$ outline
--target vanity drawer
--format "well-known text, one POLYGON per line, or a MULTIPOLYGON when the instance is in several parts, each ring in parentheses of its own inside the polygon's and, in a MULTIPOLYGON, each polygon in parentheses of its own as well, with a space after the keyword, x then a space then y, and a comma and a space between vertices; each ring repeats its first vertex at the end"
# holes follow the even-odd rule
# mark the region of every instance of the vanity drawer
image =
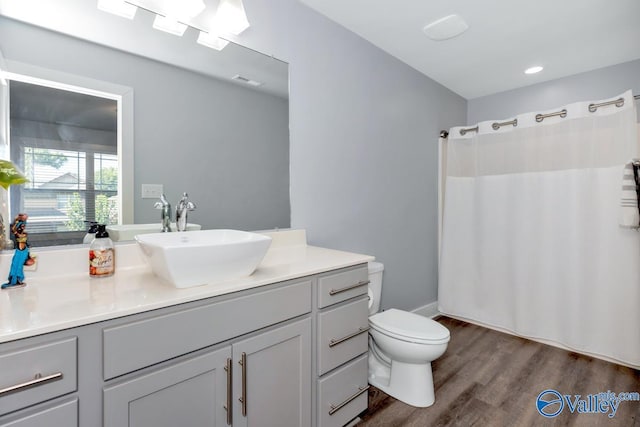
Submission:
POLYGON ((4 417, 0 417, 0 426, 5 427, 40 427, 44 426, 65 427, 78 427, 78 398, 64 403, 57 403, 54 405, 46 404, 24 411, 4 417))
POLYGON ((318 307, 321 308, 361 295, 366 295, 368 290, 368 269, 366 263, 365 265, 331 274, 318 276, 318 307))
POLYGON ((107 380, 226 340, 311 312, 311 280, 307 279, 284 286, 190 309, 163 315, 119 326, 107 328, 103 330, 104 358, 104 379, 107 380))
POLYGON ((327 372, 363 353, 368 350, 368 298, 361 298, 357 300, 324 312, 318 315, 318 375, 322 375, 327 372))
POLYGON ((74 392, 77 388, 77 339, 73 337, 67 339, 28 347, 0 354, 0 416, 68 393, 74 392))
POLYGON ((324 427, 341 427, 368 408, 368 368, 367 353, 360 357, 335 371, 326 377, 318 381, 318 425, 324 427))

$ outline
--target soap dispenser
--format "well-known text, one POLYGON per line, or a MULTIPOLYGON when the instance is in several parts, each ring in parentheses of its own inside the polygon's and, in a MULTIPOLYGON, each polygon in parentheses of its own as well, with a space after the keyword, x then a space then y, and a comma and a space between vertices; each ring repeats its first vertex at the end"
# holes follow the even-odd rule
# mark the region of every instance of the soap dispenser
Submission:
POLYGON ((89 244, 94 240, 98 227, 98 223, 94 221, 86 221, 89 223, 89 227, 83 239, 83 244, 89 244))
POLYGON ((109 234, 106 230, 106 225, 98 224, 94 239, 91 243, 89 253, 89 273, 91 277, 108 277, 114 274, 115 270, 115 257, 113 241, 109 238, 109 234))

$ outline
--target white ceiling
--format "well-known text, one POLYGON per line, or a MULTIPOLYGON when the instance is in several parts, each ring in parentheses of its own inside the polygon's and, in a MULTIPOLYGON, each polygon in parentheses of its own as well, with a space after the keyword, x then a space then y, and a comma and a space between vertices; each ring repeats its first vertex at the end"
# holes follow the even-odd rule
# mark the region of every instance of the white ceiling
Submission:
POLYGON ((10 115, 12 120, 18 119, 60 125, 66 125, 90 129, 113 132, 117 132, 117 104, 114 100, 90 95, 17 81, 12 81, 10 85, 10 115))
POLYGON ((465 98, 470 99, 612 65, 640 58, 640 0, 443 0, 299 0, 465 98), (450 14, 457 14, 463 17, 469 25, 469 30, 458 37, 438 42, 430 40, 421 30, 426 24, 450 14), (524 75, 523 70, 533 65, 543 65, 545 70, 535 75, 524 75))
MULTIPOLYGON (((189 28, 181 38, 152 28, 155 14, 141 9, 136 13, 135 19, 129 20, 97 9, 97 0, 66 0, 62 1, 40 0, 0 0, 0 15, 30 24, 113 48, 181 67, 202 74, 236 84, 241 84, 230 79, 236 74, 265 83, 257 88, 244 85, 244 87, 265 92, 288 99, 288 65, 277 59, 231 43, 220 52, 195 43, 199 32, 193 28, 189 28)), ((215 10, 218 0, 205 0, 209 10, 215 10)))

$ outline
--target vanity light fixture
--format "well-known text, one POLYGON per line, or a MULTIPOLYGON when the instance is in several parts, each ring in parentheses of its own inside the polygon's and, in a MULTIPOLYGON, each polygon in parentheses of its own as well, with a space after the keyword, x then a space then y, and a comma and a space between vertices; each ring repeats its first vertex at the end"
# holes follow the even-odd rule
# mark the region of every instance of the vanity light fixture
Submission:
POLYGON ((541 66, 533 66, 529 68, 528 68, 523 72, 526 74, 534 74, 538 73, 543 70, 543 67, 541 66))
POLYGON ((250 25, 248 21, 242 1, 243 0, 220 0, 216 14, 215 23, 221 33, 229 33, 234 35, 238 35, 248 28, 250 25))
POLYGON ((220 38, 217 34, 213 33, 209 33, 201 31, 197 40, 197 43, 210 48, 220 51, 228 45, 229 41, 220 38))
POLYGON ((187 29, 187 25, 183 24, 179 22, 174 18, 167 17, 157 14, 154 20, 153 28, 159 30, 178 36, 182 36, 187 29))
POLYGON ((230 42, 219 37, 219 34, 238 35, 250 26, 247 18, 242 0, 220 0, 214 17, 200 17, 198 23, 194 19, 206 9, 206 3, 202 0, 98 0, 98 9, 133 19, 138 7, 156 14, 153 24, 153 28, 179 36, 183 35, 189 26, 200 32, 197 42, 212 49, 221 50, 230 42))
POLYGON ((173 34, 181 37, 187 29, 187 25, 182 22, 187 22, 199 14, 205 9, 205 3, 201 0, 193 0, 185 1, 183 0, 179 2, 175 1, 166 2, 161 12, 157 14, 153 24, 153 28, 173 34))
POLYGON ((107 12, 129 19, 133 19, 135 16, 137 10, 136 6, 126 2, 123 0, 98 0, 98 9, 107 12))

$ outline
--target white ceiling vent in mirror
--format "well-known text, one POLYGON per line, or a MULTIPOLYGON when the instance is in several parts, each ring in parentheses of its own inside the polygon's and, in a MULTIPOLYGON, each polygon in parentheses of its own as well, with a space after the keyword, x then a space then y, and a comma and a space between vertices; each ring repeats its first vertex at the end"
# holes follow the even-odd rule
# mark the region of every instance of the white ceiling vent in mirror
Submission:
POLYGON ((465 32, 469 27, 463 18, 456 14, 452 14, 439 19, 428 24, 422 29, 429 38, 435 41, 441 41, 453 38, 458 36, 465 32))
POLYGON ((258 86, 260 86, 264 83, 250 79, 249 79, 238 74, 238 75, 233 76, 232 79, 233 80, 246 84, 257 87, 258 86))

